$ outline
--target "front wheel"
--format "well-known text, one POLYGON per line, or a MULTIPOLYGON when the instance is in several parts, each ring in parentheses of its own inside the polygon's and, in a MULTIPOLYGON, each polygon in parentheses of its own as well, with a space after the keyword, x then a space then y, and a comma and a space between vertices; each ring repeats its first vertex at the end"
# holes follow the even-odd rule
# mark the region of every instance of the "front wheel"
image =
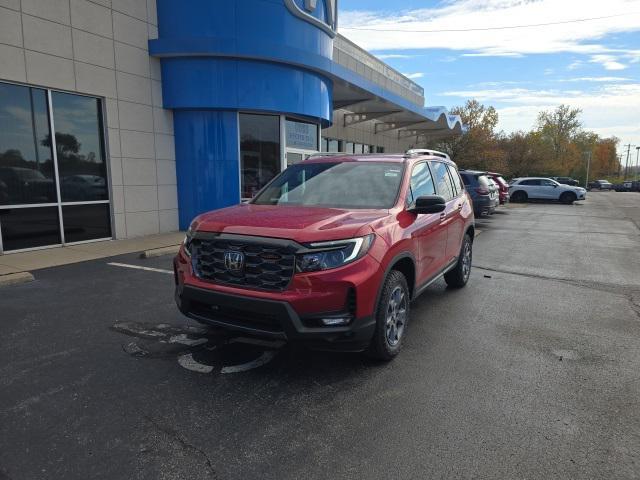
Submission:
POLYGON ((564 203, 565 204, 572 204, 577 200, 577 196, 573 193, 569 192, 564 192, 559 198, 560 202, 564 203))
POLYGON ((410 293, 405 276, 397 270, 392 270, 385 280, 375 314, 376 318, 376 328, 367 352, 371 357, 381 360, 390 361, 399 353, 407 327, 410 310, 410 293))
POLYGON ((465 234, 458 260, 454 268, 446 273, 444 276, 445 281, 449 287, 456 288, 463 288, 467 283, 470 275, 472 263, 472 241, 469 235, 465 234))
POLYGON ((515 203, 523 203, 527 201, 528 199, 528 194, 523 191, 516 191, 518 192, 514 192, 511 196, 511 201, 515 203))

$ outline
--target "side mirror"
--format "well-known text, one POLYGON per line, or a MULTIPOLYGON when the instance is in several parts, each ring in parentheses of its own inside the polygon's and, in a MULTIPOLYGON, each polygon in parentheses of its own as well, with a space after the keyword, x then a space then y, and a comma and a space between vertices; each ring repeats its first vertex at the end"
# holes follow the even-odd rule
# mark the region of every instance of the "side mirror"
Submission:
POLYGON ((427 214, 438 213, 444 211, 446 207, 446 203, 445 199, 441 196, 435 195, 429 195, 427 196, 422 196, 417 198, 413 207, 407 210, 410 212, 416 214, 427 214))

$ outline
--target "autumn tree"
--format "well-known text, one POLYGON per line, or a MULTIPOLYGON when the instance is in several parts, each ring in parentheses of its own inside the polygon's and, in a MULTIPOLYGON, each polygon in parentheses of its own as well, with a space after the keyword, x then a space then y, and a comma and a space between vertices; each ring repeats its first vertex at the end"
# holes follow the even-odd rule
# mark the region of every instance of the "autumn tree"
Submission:
POLYGON ((498 114, 493 106, 487 107, 475 100, 468 100, 464 106, 452 108, 451 113, 460 116, 463 124, 468 130, 462 135, 430 143, 430 147, 445 151, 463 168, 474 168, 488 170, 500 170, 504 168, 504 157, 501 151, 496 148, 496 136, 495 132, 498 122, 498 114))
POLYGON ((508 135, 502 134, 498 143, 499 148, 504 154, 506 167, 502 173, 511 177, 528 176, 541 175, 545 170, 546 166, 546 162, 549 152, 539 132, 535 131, 526 132, 518 131, 508 135))

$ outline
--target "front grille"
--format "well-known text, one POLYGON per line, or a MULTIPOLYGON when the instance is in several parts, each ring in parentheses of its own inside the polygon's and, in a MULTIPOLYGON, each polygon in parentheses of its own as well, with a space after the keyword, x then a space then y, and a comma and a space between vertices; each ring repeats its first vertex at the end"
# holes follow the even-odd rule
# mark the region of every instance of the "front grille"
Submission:
POLYGON ((192 262, 195 273, 199 278, 218 283, 249 288, 280 291, 287 287, 294 273, 296 247, 289 242, 261 241, 258 237, 254 240, 249 237, 233 238, 225 237, 203 238, 194 238, 191 244, 192 262), (242 268, 234 269, 225 264, 225 256, 228 252, 232 254, 239 253, 243 256, 242 268))

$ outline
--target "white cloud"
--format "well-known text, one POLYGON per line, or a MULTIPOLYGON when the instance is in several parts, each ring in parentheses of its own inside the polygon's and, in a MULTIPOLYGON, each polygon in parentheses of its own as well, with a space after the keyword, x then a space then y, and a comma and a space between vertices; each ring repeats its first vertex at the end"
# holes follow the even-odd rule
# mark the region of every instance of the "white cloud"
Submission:
POLYGON ((625 82, 630 81, 633 79, 626 77, 602 76, 598 77, 585 77, 569 78, 557 80, 560 82, 604 82, 608 83, 619 82, 625 82))
POLYGON ((590 63, 596 63, 600 64, 607 70, 622 70, 627 68, 627 65, 623 64, 618 61, 618 57, 612 55, 604 54, 600 54, 591 56, 590 63))
POLYGON ((581 109, 584 127, 605 136, 618 136, 622 142, 640 145, 640 122, 638 122, 638 113, 640 109, 640 83, 608 83, 589 90, 562 90, 550 89, 540 90, 524 88, 491 88, 444 92, 443 95, 460 98, 460 103, 469 98, 475 98, 482 102, 496 105, 499 116, 499 127, 508 132, 519 130, 527 130, 533 127, 539 111, 555 109, 559 104, 566 104, 581 109))
POLYGON ((404 76, 410 79, 416 79, 424 77, 424 73, 420 72, 415 72, 417 73, 403 73, 404 76))
MULTIPOLYGON (((398 13, 361 11, 346 11, 341 13, 340 32, 367 50, 397 50, 439 48, 468 51, 473 54, 509 56, 543 53, 569 52, 592 55, 611 54, 611 50, 595 41, 611 33, 640 31, 640 0, 611 0, 605 2, 574 0, 461 0, 456 2, 448 1, 435 8, 416 9, 398 13), (540 27, 496 30, 424 33, 433 30, 458 30, 538 24, 608 16, 619 14, 625 15, 596 20, 540 27), (374 32, 365 29, 384 30, 374 32)), ((604 64, 605 68, 614 69, 624 64, 614 57, 604 64)), ((618 54, 630 54, 621 50, 618 54)))
POLYGON ((391 59, 408 59, 415 58, 415 55, 397 54, 377 54, 376 57, 382 60, 391 59))

